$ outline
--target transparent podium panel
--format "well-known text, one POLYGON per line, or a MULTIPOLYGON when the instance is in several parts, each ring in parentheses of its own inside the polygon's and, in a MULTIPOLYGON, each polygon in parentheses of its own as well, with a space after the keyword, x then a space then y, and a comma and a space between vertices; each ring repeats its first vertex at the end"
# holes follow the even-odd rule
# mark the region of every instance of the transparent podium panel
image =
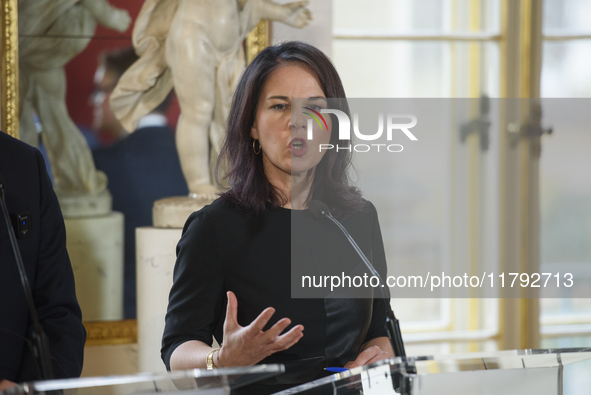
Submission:
POLYGON ((411 394, 452 394, 460 388, 467 393, 482 394, 537 394, 541 395, 552 394, 569 395, 588 394, 591 390, 591 348, 575 348, 571 349, 519 350, 458 354, 445 356, 421 357, 415 359, 417 375, 412 381, 411 394))
POLYGON ((293 394, 362 394, 366 395, 381 394, 442 395, 452 394, 505 395, 529 394, 544 395, 556 394, 563 395, 591 394, 591 348, 574 348, 572 349, 520 350, 473 353, 434 356, 396 358, 353 369, 317 380, 277 393, 282 395, 293 394))
POLYGON ((35 394, 52 395, 118 395, 141 394, 173 394, 178 395, 182 392, 212 395, 230 394, 232 390, 281 374, 285 371, 284 366, 279 364, 271 365, 258 365, 251 367, 221 368, 212 370, 198 369, 172 372, 165 374, 140 373, 135 375, 96 377, 42 381, 25 383, 1 392, 0 395, 31 395, 35 394))

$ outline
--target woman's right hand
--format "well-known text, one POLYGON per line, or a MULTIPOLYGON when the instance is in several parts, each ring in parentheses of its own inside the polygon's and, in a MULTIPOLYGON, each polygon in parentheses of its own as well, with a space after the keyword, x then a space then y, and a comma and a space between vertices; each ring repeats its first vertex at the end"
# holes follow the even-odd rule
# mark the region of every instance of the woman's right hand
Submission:
POLYGON ((281 335, 283 331, 292 321, 284 317, 264 333, 263 329, 275 312, 275 309, 270 307, 266 309, 253 321, 247 326, 243 327, 238 324, 237 319, 238 302, 233 292, 227 292, 228 302, 224 326, 223 345, 219 352, 217 363, 218 367, 239 366, 246 366, 253 365, 272 354, 289 348, 299 341, 303 335, 304 326, 300 325, 295 326, 285 334, 281 335))

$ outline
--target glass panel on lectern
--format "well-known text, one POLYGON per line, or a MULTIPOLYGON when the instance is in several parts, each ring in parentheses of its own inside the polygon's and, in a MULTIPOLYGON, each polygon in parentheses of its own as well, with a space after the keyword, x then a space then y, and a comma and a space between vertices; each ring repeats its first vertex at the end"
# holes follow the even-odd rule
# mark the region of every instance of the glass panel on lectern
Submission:
POLYGON ((578 348, 576 349, 519 350, 457 354, 438 356, 410 357, 405 360, 398 358, 378 362, 374 364, 353 369, 327 377, 277 393, 277 395, 300 394, 374 394, 443 395, 451 394, 508 395, 530 393, 541 395, 559 394, 564 395, 576 395, 586 393, 588 389, 588 370, 583 369, 591 363, 591 348, 578 348), (416 367, 417 375, 410 373, 412 366, 416 367))
POLYGON ((284 365, 258 365, 251 367, 221 368, 212 370, 198 369, 160 374, 141 373, 136 375, 97 377, 43 381, 23 384, 0 393, 2 395, 32 395, 36 394, 57 395, 115 395, 138 394, 164 394, 185 391, 202 394, 230 394, 230 391, 280 374, 284 372, 284 365))

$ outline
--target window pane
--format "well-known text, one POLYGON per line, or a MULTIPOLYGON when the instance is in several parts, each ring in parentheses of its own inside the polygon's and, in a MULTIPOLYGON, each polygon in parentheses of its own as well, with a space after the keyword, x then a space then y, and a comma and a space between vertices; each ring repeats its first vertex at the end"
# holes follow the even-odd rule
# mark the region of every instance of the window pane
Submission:
POLYGON ((499 52, 497 43, 461 43, 417 41, 333 40, 333 60, 342 79, 348 96, 353 97, 469 97, 476 91, 476 96, 484 92, 492 97, 499 96, 499 52), (475 60, 480 73, 473 78, 474 69, 471 64, 475 60), (480 86, 475 89, 471 87, 474 82, 480 86))
POLYGON ((555 98, 556 97, 591 97, 591 58, 591 40, 547 42, 543 43, 543 57, 541 83, 541 97, 555 98))
POLYGON ((441 33, 458 32, 469 32, 474 30, 474 26, 478 26, 480 31, 493 31, 498 32, 500 28, 500 0, 482 0, 478 3, 478 9, 472 10, 473 0, 361 0, 339 0, 334 3, 333 10, 333 28, 337 30, 342 29, 400 32, 437 32, 441 33), (475 14, 481 17, 476 21, 472 20, 475 14))
POLYGON ((587 0, 544 0, 543 22, 544 34, 572 32, 573 31, 582 31, 591 32, 591 26, 589 22, 589 15, 591 15, 591 3, 587 0))

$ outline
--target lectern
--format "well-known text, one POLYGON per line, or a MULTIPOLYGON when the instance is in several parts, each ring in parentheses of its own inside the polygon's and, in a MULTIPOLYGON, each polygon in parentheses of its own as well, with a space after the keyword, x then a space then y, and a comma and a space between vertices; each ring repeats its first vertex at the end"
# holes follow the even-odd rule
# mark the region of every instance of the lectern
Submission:
MULTIPOLYGON (((333 375, 276 393, 276 395, 300 394, 309 395, 392 395, 396 394, 417 395, 456 395, 460 394, 481 395, 579 395, 591 393, 591 348, 502 351, 401 358, 386 360, 333 375)), ((133 394, 166 395, 202 394, 213 395, 229 394, 232 390, 284 373, 284 365, 258 365, 251 367, 225 368, 210 370, 199 369, 161 374, 142 373, 135 375, 44 381, 26 383, 3 392, 0 395, 129 395, 133 394)))
POLYGON ((486 352, 419 357, 395 358, 330 376, 277 393, 276 395, 301 394, 309 395, 332 394, 339 395, 344 394, 383 395, 396 394, 419 395, 456 395, 460 394, 481 395, 574 395, 591 393, 591 348, 573 348, 569 349, 525 350, 486 352))
POLYGON ((159 374, 143 373, 134 375, 120 376, 96 377, 31 382, 22 384, 2 392, 1 395, 100 395, 155 394, 162 395, 171 394, 180 395, 184 392, 188 394, 224 395, 230 394, 231 390, 283 373, 285 369, 283 365, 258 365, 251 367, 221 368, 212 370, 198 369, 159 374))

